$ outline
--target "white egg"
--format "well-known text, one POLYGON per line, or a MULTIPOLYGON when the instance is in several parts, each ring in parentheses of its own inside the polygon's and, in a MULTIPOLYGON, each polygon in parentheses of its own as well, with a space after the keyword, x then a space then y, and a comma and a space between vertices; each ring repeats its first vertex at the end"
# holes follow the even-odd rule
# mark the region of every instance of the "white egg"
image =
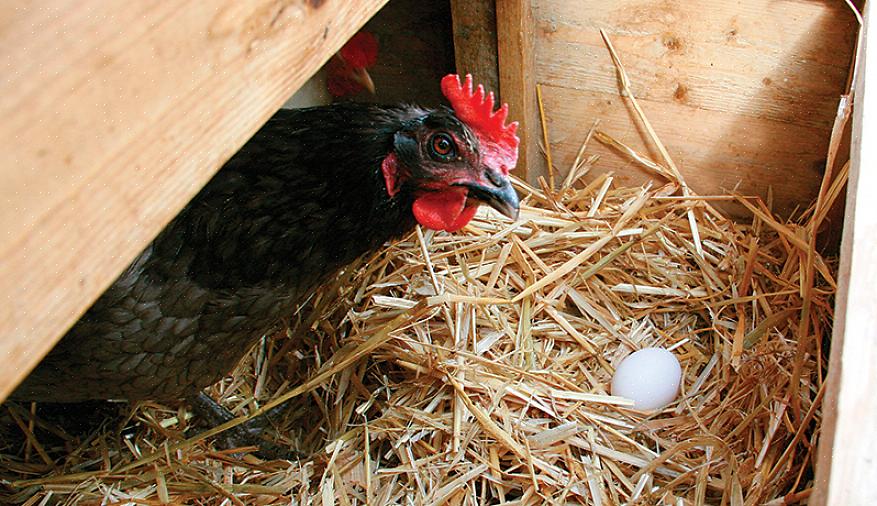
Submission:
POLYGON ((631 354, 623 359, 616 369, 611 386, 612 395, 619 396, 631 399, 635 402, 634 409, 646 411, 662 408, 675 400, 678 394, 681 381, 682 372, 680 364, 674 354, 662 348, 645 348, 631 354))

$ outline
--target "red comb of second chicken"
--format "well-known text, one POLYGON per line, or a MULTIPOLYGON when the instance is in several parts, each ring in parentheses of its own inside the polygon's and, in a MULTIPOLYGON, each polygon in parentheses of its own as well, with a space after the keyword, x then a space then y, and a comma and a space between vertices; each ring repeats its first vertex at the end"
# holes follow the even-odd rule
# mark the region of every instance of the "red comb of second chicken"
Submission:
POLYGON ((327 89, 333 97, 344 97, 354 95, 364 90, 374 94, 375 90, 374 84, 367 70, 375 64, 378 56, 378 42, 374 35, 368 32, 359 32, 351 38, 327 64, 327 89))
POLYGON ((472 76, 467 74, 463 84, 458 74, 449 74, 442 79, 441 84, 442 92, 451 104, 457 117, 468 125, 477 134, 481 147, 482 155, 487 163, 498 168, 505 176, 517 163, 519 139, 516 135, 518 123, 504 124, 508 114, 508 105, 504 103, 499 110, 494 111, 494 95, 492 91, 486 94, 484 88, 480 83, 473 92, 472 76))
POLYGON ((368 32, 359 32, 352 37, 339 51, 341 57, 350 65, 354 67, 367 68, 373 66, 376 62, 378 54, 378 42, 374 35, 368 32))

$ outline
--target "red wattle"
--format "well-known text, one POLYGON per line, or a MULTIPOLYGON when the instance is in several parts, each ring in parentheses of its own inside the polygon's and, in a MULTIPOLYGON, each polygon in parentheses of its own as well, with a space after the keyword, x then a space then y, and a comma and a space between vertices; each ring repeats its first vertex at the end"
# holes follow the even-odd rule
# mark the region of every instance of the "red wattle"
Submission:
POLYGON ((477 206, 466 206, 467 189, 457 187, 438 192, 427 193, 417 198, 412 207, 413 215, 422 226, 435 230, 442 230, 453 232, 462 228, 470 221, 477 211, 477 206))
POLYGON ((451 232, 455 232, 461 229, 468 224, 477 212, 479 206, 475 205, 464 207, 464 208, 453 223, 451 223, 449 227, 445 228, 446 231, 451 232))

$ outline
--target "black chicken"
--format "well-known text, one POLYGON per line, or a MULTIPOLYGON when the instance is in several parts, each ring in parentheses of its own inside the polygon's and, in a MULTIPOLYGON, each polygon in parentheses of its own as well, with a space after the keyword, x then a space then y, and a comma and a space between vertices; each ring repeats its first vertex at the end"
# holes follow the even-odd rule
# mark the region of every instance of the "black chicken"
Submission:
POLYGON ((410 106, 386 107, 349 103, 306 109, 280 111, 240 150, 91 307, 12 395, 12 399, 63 402, 97 399, 161 399, 191 398, 229 372, 250 347, 311 292, 351 261, 412 230, 416 223, 434 229, 456 231, 470 220, 481 202, 512 218, 518 214, 518 200, 507 175, 517 160, 516 124, 506 125, 507 105, 494 113, 493 94, 485 96, 482 86, 473 92, 470 76, 462 84, 457 75, 445 76, 441 87, 453 108, 426 109, 410 106))

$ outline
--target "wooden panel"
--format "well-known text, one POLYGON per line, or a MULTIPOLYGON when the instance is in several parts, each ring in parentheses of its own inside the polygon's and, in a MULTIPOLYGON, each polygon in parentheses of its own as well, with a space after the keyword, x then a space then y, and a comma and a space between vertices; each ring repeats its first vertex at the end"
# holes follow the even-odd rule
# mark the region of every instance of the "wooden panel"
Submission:
MULTIPOLYGON (((603 28, 610 34, 648 116, 694 190, 703 194, 736 191, 765 196, 772 185, 778 210, 787 214, 799 204, 810 202, 818 188, 835 109, 847 81, 856 21, 843 2, 748 0, 730 3, 719 0, 676 2, 641 0, 573 2, 565 0, 538 0, 534 9, 537 27, 535 70, 538 80, 555 88, 549 91, 551 105, 546 104, 553 155, 560 171, 568 169, 588 127, 599 117, 602 130, 648 154, 623 101, 619 100, 615 71, 598 31, 603 28), (793 180, 790 188, 785 188, 785 179, 793 180)), ((631 176, 630 184, 648 178, 643 172, 631 170, 629 160, 594 144, 591 150, 604 156, 598 168, 631 176)))
MULTIPOLYGON (((788 126, 783 123, 757 118, 746 120, 746 133, 738 131, 738 119, 732 115, 676 103, 664 103, 640 98, 641 104, 686 180, 689 186, 702 193, 740 191, 765 195, 771 185, 775 190, 775 202, 787 212, 806 195, 815 196, 825 161, 828 138, 823 130, 811 127, 799 127, 795 137, 786 136, 788 126), (718 140, 717 132, 730 132, 718 140), (687 118, 685 122, 678 122, 681 117, 687 118)), ((543 85, 543 96, 551 134, 554 163, 563 173, 570 167, 595 118, 601 119, 600 129, 609 133, 616 139, 651 155, 652 160, 662 160, 657 151, 644 146, 641 132, 634 126, 636 121, 620 96, 610 97, 603 93, 543 85)), ((617 183, 634 186, 654 177, 628 158, 592 139, 587 152, 602 157, 590 173, 591 177, 609 171, 615 172, 617 183)), ((743 206, 724 204, 725 210, 739 216, 749 216, 743 206)))
POLYGON ((98 0, 49 0, 40 2, 19 1, 0 3, 0 66, 5 70, 0 85, 0 210, 0 290, 4 293, 0 310, 0 396, 2 400, 74 320, 258 127, 386 1, 382 0, 340 0, 283 2, 252 0, 103 2, 98 0))
POLYGON ((497 47, 496 6, 495 0, 451 0, 451 9, 453 24, 453 34, 455 50, 455 58, 457 70, 460 74, 472 74, 476 81, 484 84, 487 89, 494 90, 499 96, 499 84, 497 47))
POLYGON ((877 145, 873 144, 877 136, 877 30, 872 26, 875 18, 869 2, 863 36, 864 46, 861 53, 855 86, 851 171, 847 194, 846 216, 842 242, 839 281, 828 381, 816 472, 816 485, 810 505, 877 505, 877 489, 874 485, 877 469, 877 398, 874 391, 877 380, 877 300, 874 289, 877 284, 877 249, 874 245, 877 234, 877 172, 877 145))
POLYGON ((499 68, 500 89, 504 101, 508 103, 510 108, 510 119, 519 122, 519 134, 521 141, 518 164, 515 172, 518 176, 533 182, 541 175, 546 174, 544 161, 538 147, 540 143, 540 134, 535 85, 535 38, 533 13, 530 0, 499 0, 496 4, 499 68))

